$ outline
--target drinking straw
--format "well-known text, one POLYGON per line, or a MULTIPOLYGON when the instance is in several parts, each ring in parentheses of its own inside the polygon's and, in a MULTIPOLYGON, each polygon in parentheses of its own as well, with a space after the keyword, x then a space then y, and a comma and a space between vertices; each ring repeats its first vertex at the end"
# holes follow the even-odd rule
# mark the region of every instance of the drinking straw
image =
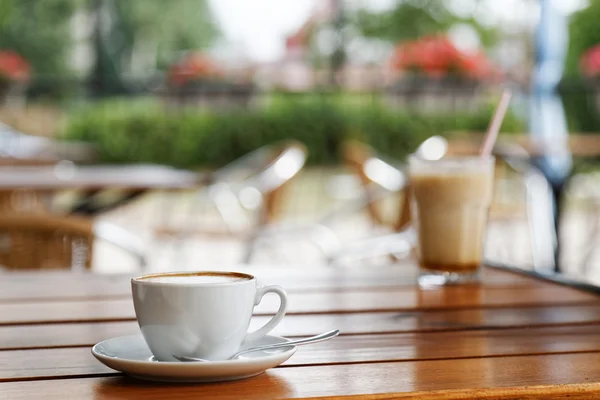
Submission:
POLYGON ((512 93, 509 89, 505 89, 496 108, 492 119, 489 125, 480 150, 481 157, 486 157, 490 156, 506 113, 512 94, 512 93))

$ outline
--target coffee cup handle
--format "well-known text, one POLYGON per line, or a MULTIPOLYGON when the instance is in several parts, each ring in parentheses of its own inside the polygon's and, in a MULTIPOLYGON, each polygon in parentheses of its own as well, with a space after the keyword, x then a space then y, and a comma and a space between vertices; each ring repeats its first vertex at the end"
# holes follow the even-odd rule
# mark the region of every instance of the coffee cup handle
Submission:
POLYGON ((255 306, 259 304, 266 293, 276 293, 280 298, 280 306, 275 316, 262 327, 255 331, 247 334, 246 339, 250 341, 259 339, 267 334, 278 325, 285 315, 287 307, 287 295, 285 291, 282 287, 275 285, 258 287, 255 299, 255 306))

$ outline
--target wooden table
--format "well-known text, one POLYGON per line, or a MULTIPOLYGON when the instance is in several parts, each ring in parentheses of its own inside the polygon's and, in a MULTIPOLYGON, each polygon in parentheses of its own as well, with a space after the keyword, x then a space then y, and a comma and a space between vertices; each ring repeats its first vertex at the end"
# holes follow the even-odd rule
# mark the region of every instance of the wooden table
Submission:
MULTIPOLYGON (((256 377, 234 382, 210 384, 167 384, 151 383, 128 378, 102 365, 90 354, 90 347, 98 341, 118 336, 137 333, 128 276, 52 273, 24 273, 0 276, 0 398, 13 400, 39 398, 50 399, 156 399, 160 398, 195 399, 250 399, 331 397, 352 395, 365 399, 386 399, 405 398, 446 399, 588 398, 600 398, 600 298, 593 293, 497 269, 486 269, 482 285, 420 291, 414 284, 416 271, 412 264, 403 264, 387 268, 335 270, 329 269, 248 268, 264 283, 277 283, 287 288, 289 295, 289 313, 274 333, 292 337, 310 335, 337 328, 343 335, 330 341, 300 348, 294 356, 281 366, 256 377)), ((261 325, 278 307, 276 298, 266 297, 256 310, 253 326, 261 325)))
POLYGON ((146 164, 134 165, 114 165, 80 166, 69 163, 60 163, 53 166, 22 166, 0 167, 0 193, 19 191, 42 193, 73 189, 83 192, 82 198, 69 212, 78 214, 93 215, 109 210, 129 201, 151 190, 168 190, 191 189, 197 187, 202 183, 203 175, 189 171, 176 169, 166 166, 146 164), (118 199, 108 203, 99 204, 95 202, 96 195, 106 189, 118 189, 124 193, 118 199))

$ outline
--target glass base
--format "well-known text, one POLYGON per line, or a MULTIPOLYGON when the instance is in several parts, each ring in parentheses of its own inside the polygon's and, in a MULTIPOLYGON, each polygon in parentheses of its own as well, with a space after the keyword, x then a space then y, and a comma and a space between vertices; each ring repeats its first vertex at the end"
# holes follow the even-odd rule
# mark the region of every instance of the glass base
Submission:
POLYGON ((479 283, 481 275, 480 272, 481 268, 472 271, 458 272, 454 272, 431 270, 420 268, 420 271, 418 281, 419 286, 426 288, 427 287, 433 287, 455 285, 479 283))

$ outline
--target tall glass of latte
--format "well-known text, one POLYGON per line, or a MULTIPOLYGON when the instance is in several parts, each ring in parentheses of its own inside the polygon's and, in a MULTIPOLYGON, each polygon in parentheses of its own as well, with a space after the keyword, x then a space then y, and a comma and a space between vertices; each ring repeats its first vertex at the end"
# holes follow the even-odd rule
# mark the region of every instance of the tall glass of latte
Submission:
POLYGON ((409 159, 409 174, 412 191, 413 211, 413 224, 417 232, 417 254, 420 267, 419 284, 423 286, 441 285, 474 282, 478 281, 483 251, 489 209, 492 197, 494 166, 494 157, 460 157, 431 161, 412 156, 409 159))

